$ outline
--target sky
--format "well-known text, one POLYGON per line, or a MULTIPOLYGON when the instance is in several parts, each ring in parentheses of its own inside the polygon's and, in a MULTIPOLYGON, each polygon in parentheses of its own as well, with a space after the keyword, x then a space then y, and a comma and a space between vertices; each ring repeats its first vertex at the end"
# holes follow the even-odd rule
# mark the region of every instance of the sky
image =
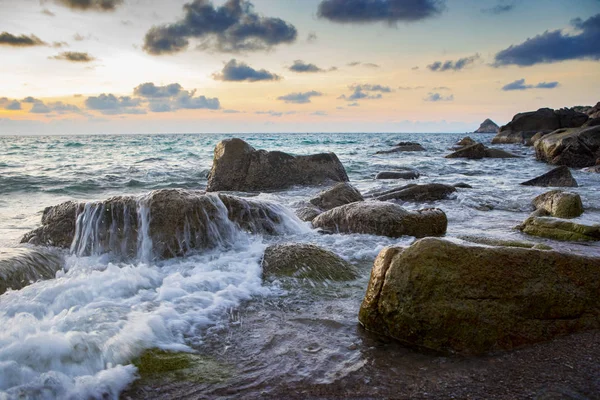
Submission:
POLYGON ((515 113, 546 107, 556 108, 596 104, 600 99, 600 0, 136 0, 0 0, 0 135, 55 134, 329 132, 473 132, 486 117, 505 125, 515 113))

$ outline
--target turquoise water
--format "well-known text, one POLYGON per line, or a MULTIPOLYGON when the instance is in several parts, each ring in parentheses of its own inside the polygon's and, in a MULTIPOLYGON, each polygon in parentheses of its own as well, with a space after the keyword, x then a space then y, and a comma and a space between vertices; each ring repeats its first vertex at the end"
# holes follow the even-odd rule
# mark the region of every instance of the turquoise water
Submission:
MULTIPOLYGON (((86 257, 69 256, 65 268, 53 279, 0 295, 0 336, 0 399, 27 396, 33 398, 100 397, 114 398, 137 377, 130 360, 147 348, 186 350, 202 348, 205 330, 225 323, 240 304, 249 301, 258 311, 262 300, 289 296, 278 283, 264 283, 261 278, 260 258, 267 244, 280 241, 312 242, 332 250, 360 267, 362 277, 349 285, 331 288, 337 295, 335 306, 342 310, 338 315, 326 317, 352 327, 374 257, 385 245, 410 243, 412 238, 391 239, 367 235, 321 235, 293 217, 293 208, 323 189, 315 187, 295 187, 284 191, 258 194, 257 199, 287 206, 289 213, 283 217, 289 229, 274 239, 240 233, 233 247, 153 264, 116 262, 104 256, 86 257)), ((449 215, 448 236, 474 235, 541 242, 563 251, 600 255, 600 244, 565 244, 524 236, 513 228, 532 212, 531 199, 549 189, 519 186, 522 182, 546 172, 552 167, 534 160, 532 148, 514 145, 498 146, 524 158, 469 160, 443 158, 464 134, 278 134, 224 135, 155 135, 20 137, 0 137, 0 247, 16 247, 23 234, 39 225, 43 208, 68 200, 91 201, 118 195, 136 195, 163 188, 205 189, 214 147, 220 140, 236 136, 247 141, 256 148, 302 154, 335 151, 347 170, 351 182, 364 194, 408 182, 380 181, 373 179, 378 172, 403 167, 416 168, 422 175, 416 183, 469 183, 473 189, 461 189, 448 200, 426 203, 402 203, 408 209, 439 207, 449 215), (418 141, 428 151, 374 155, 400 141, 418 141)), ((580 194, 587 212, 577 220, 587 223, 600 223, 600 174, 572 171, 581 187, 569 189, 580 194)), ((324 358, 313 370, 327 371, 328 376, 343 376, 366 362, 357 351, 344 364, 324 358)), ((294 302, 308 302, 312 293, 296 292, 294 302)), ((470 134, 475 139, 489 145, 492 135, 470 134)), ((308 372, 291 370, 285 373, 305 376, 308 372)), ((292 347, 298 344, 283 342, 282 346, 292 347)), ((266 372, 277 375, 276 368, 266 372)), ((332 339, 332 347, 341 347, 332 339)))

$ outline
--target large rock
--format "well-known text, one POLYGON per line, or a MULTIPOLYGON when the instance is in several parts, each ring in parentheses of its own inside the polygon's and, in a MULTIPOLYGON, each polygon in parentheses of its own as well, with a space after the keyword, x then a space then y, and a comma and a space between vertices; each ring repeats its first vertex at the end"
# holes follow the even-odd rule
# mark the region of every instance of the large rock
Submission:
POLYGON ((396 179, 403 179, 407 180, 418 179, 420 176, 420 172, 413 170, 403 170, 401 171, 386 171, 380 172, 376 175, 375 179, 379 180, 396 179))
POLYGON ((600 158, 600 126, 593 126, 587 128, 558 130, 537 140, 534 145, 537 159, 556 165, 563 165, 575 168, 581 168, 593 166, 598 158, 600 158))
POLYGON ((559 218, 575 218, 580 216, 584 211, 581 197, 575 193, 564 192, 559 190, 554 190, 537 196, 533 201, 534 207, 538 210, 544 210, 547 215, 559 218))
POLYGON ((334 153, 326 153, 303 156, 295 156, 277 151, 256 150, 247 143, 240 139, 230 139, 219 142, 215 148, 212 168, 208 180, 207 191, 255 191, 284 189, 296 185, 317 185, 329 182, 348 182, 348 177, 342 164, 334 153))
POLYGON ((263 275, 267 277, 285 277, 304 278, 316 281, 332 280, 336 281, 353 280, 359 275, 355 267, 332 252, 311 244, 293 243, 270 245, 265 251, 262 262, 263 271, 263 275))
POLYGON ((241 232, 259 233, 273 235, 285 230, 282 223, 292 217, 290 212, 280 205, 221 194, 205 194, 205 192, 174 189, 152 191, 144 197, 124 196, 114 197, 101 202, 81 203, 74 205, 70 202, 55 207, 56 210, 70 210, 63 213, 48 211, 42 221, 41 227, 25 235, 21 241, 39 245, 50 245, 72 249, 78 255, 113 253, 126 257, 148 256, 166 258, 184 255, 188 252, 229 245, 235 241, 241 232))
POLYGON ((600 259, 540 250, 504 247, 488 247, 459 244, 436 238, 425 238, 406 248, 387 248, 381 251, 374 264, 368 288, 359 313, 359 321, 368 330, 397 339, 410 345, 446 352, 456 352, 466 354, 478 354, 515 348, 583 330, 600 328, 600 259))
POLYGON ((447 227, 447 218, 444 212, 438 209, 427 209, 415 211, 408 211, 396 204, 376 201, 365 201, 341 206, 321 214, 312 221, 313 226, 330 232, 370 234, 393 237, 410 236, 420 237, 431 236, 437 236, 445 234, 447 227))
POLYGON ((588 115, 569 109, 554 110, 547 108, 543 108, 536 111, 530 112, 520 113, 514 116, 511 122, 501 128, 497 136, 492 140, 492 144, 506 144, 515 143, 520 144, 525 143, 538 132, 551 132, 563 128, 576 128, 582 126, 588 119, 588 115))
POLYGON ((411 184, 373 194, 372 198, 381 201, 395 200, 415 202, 428 202, 447 199, 452 193, 456 192, 456 188, 453 186, 443 184, 434 183, 430 184, 422 184, 424 185, 411 184))
POLYGON ((310 203, 324 211, 332 209, 339 206, 359 201, 363 201, 364 199, 360 192, 354 187, 348 183, 340 183, 331 188, 321 192, 314 198, 310 200, 310 203))
POLYGON ((310 222, 324 211, 308 202, 302 202, 298 207, 295 212, 296 216, 301 220, 305 222, 310 222))
POLYGON ((494 122, 490 119, 486 119, 474 133, 498 133, 500 129, 500 127, 494 122))
POLYGON ((529 235, 564 241, 600 241, 600 225, 585 225, 562 219, 549 217, 537 216, 535 213, 516 228, 529 235))
POLYGON ((56 274, 63 266, 63 257, 57 252, 49 249, 41 248, 17 247, 19 248, 6 248, 0 249, 0 294, 4 293, 9 289, 17 290, 37 281, 54 278, 56 274))
POLYGON ((573 177, 568 167, 563 166, 554 169, 540 176, 525 182, 521 183, 521 185, 531 186, 548 187, 579 187, 576 181, 573 177))
POLYGON ((412 152, 427 151, 421 144, 414 142, 401 142, 396 145, 396 147, 390 150, 384 150, 376 152, 375 154, 388 154, 402 152, 412 152))
POLYGON ((466 158, 471 159, 494 158, 519 158, 519 156, 507 152, 499 149, 491 149, 487 147, 480 143, 476 143, 476 144, 464 147, 446 156, 446 158, 466 158))

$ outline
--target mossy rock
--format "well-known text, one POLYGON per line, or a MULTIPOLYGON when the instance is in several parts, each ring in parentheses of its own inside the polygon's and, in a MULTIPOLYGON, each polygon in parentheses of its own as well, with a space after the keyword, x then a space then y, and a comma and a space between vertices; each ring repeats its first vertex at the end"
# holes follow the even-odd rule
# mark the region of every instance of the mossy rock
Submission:
POLYGON ((552 250, 552 247, 542 244, 516 240, 507 240, 488 237, 466 236, 459 236, 459 239, 473 243, 491 246, 504 247, 523 248, 543 250, 552 250))
POLYGON ((560 190, 554 190, 540 195, 535 198, 532 203, 536 209, 545 211, 553 217, 562 218, 576 218, 583 214, 584 210, 581 198, 578 194, 574 193, 564 192, 560 190))
POLYGON ((358 275, 357 269, 354 266, 332 252, 311 244, 295 243, 287 243, 269 246, 265 251, 262 262, 264 277, 291 277, 301 279, 309 279, 313 281, 322 281, 326 280, 341 281, 354 280, 358 275))
POLYGON ((200 383, 217 383, 225 381, 231 377, 232 371, 230 367, 220 363, 210 357, 200 355, 191 353, 179 352, 173 352, 157 349, 152 349, 144 352, 140 357, 132 362, 138 369, 142 384, 154 382, 158 380, 162 380, 171 382, 176 381, 182 381, 200 383))
POLYGON ((600 225, 587 225, 579 224, 566 220, 556 218, 532 216, 527 219, 523 224, 516 227, 525 233, 534 236, 543 237, 563 241, 600 241, 600 225))

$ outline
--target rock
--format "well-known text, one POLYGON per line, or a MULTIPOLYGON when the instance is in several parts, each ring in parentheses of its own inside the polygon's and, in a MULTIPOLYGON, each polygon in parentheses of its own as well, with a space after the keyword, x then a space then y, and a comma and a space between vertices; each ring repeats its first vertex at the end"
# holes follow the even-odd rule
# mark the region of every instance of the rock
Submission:
POLYGON ((490 119, 486 119, 474 133, 498 133, 500 129, 500 127, 494 122, 490 119))
POLYGON ((183 256, 190 251, 197 251, 227 245, 236 240, 240 232, 274 235, 285 229, 281 223, 292 218, 289 211, 280 205, 222 194, 206 194, 200 191, 173 189, 164 189, 151 192, 143 197, 125 196, 114 197, 101 202, 79 203, 66 203, 50 209, 44 216, 41 227, 25 235, 22 242, 70 248, 78 255, 102 254, 110 252, 128 258, 139 257, 141 253, 160 258, 183 256))
POLYGON ((284 189, 296 185, 317 185, 329 182, 348 182, 348 177, 342 164, 334 153, 326 153, 303 156, 295 156, 277 151, 268 152, 264 150, 256 150, 247 143, 240 139, 229 139, 219 142, 215 148, 212 168, 208 180, 207 191, 255 191, 284 189))
POLYGON ((512 143, 521 144, 525 143, 533 137, 537 132, 551 132, 563 128, 574 128, 582 126, 588 119, 588 115, 569 109, 554 110, 547 108, 543 108, 536 111, 530 112, 520 113, 514 116, 511 122, 501 128, 497 136, 492 140, 492 144, 510 144, 512 143))
POLYGON ((600 118, 600 102, 598 102, 595 106, 588 109, 586 113, 590 118, 595 119, 600 118))
POLYGON ((403 179, 408 180, 417 179, 420 177, 420 173, 418 171, 410 170, 406 170, 402 171, 387 171, 381 172, 377 174, 375 179, 381 180, 390 179, 403 179))
POLYGON ((530 235, 563 241, 600 241, 600 225, 584 225, 561 219, 549 217, 537 216, 533 215, 528 218, 517 228, 523 232, 530 235))
POLYGON ((297 209, 295 213, 297 217, 301 220, 305 222, 310 222, 324 211, 309 203, 307 203, 302 205, 297 209))
POLYGON ((359 313, 359 321, 367 330, 399 340, 409 345, 444 352, 455 352, 467 355, 478 355, 501 350, 508 350, 539 342, 547 341, 559 336, 585 330, 600 328, 600 259, 550 251, 505 247, 470 246, 436 238, 426 238, 417 241, 407 248, 388 247, 381 251, 374 263, 368 288, 359 313))
POLYGON ((63 266, 63 258, 58 252, 43 248, 16 247, 18 248, 4 248, 0 249, 0 295, 4 293, 9 289, 18 290, 26 286, 39 280, 45 280, 54 278, 56 274, 63 266))
POLYGON ((398 205, 389 202, 365 201, 350 204, 335 208, 320 215, 312 221, 313 227, 332 232, 370 234, 393 237, 410 236, 420 237, 429 236, 437 236, 445 234, 447 227, 447 218, 444 212, 438 209, 427 209, 410 212, 398 205))
POLYGON ((456 143, 456 147, 457 146, 463 147, 470 146, 477 144, 477 142, 471 138, 467 136, 468 137, 465 137, 456 143))
POLYGON ((478 244, 490 246, 501 247, 507 247, 524 248, 544 250, 552 250, 552 247, 542 244, 529 242, 516 240, 508 240, 489 237, 481 236, 472 236, 467 235, 457 237, 462 240, 478 244))
POLYGON ((491 149, 486 147, 480 143, 476 143, 475 145, 467 146, 450 154, 445 157, 448 158, 466 158, 471 159, 494 158, 518 158, 519 156, 512 154, 502 150, 496 149, 491 149))
POLYGON ((394 149, 388 150, 379 151, 374 154, 388 154, 400 152, 409 152, 426 151, 426 150, 423 146, 418 143, 412 142, 399 142, 394 149))
POLYGON ((536 209, 545 211, 549 215, 559 218, 575 218, 580 216, 584 211, 581 198, 578 194, 560 191, 561 190, 554 190, 537 196, 533 201, 533 204, 536 209))
POLYGON ((527 146, 533 146, 537 140, 541 139, 543 137, 549 133, 550 132, 538 132, 529 139, 524 143, 527 146))
POLYGON ((460 182, 453 185, 456 188, 461 188, 470 189, 474 188, 472 186, 468 184, 463 182, 460 182))
POLYGON ((359 201, 363 201, 364 199, 360 192, 354 187, 348 183, 339 183, 333 187, 320 193, 314 198, 310 200, 310 203, 324 211, 343 205, 359 201))
POLYGON ((311 244, 293 243, 270 245, 265 251, 262 262, 263 274, 266 277, 291 277, 316 281, 332 280, 336 281, 353 280, 359 275, 355 267, 332 252, 311 244))
POLYGON ((557 130, 539 139, 534 145, 537 159, 556 165, 565 165, 574 168, 581 168, 593 166, 598 158, 600 158, 600 126, 594 126, 590 128, 557 130))
POLYGON ((582 127, 583 128, 591 127, 600 126, 600 113, 598 117, 589 119, 582 127))
POLYGON ((568 167, 563 166, 554 169, 540 176, 525 182, 521 183, 521 185, 547 187, 551 186, 556 187, 579 187, 576 181, 573 177, 568 167))
POLYGON ((431 184, 425 184, 421 185, 411 184, 381 192, 374 194, 373 197, 377 200, 381 201, 396 200, 418 202, 434 201, 447 199, 451 193, 457 192, 455 186, 433 183, 431 184))

